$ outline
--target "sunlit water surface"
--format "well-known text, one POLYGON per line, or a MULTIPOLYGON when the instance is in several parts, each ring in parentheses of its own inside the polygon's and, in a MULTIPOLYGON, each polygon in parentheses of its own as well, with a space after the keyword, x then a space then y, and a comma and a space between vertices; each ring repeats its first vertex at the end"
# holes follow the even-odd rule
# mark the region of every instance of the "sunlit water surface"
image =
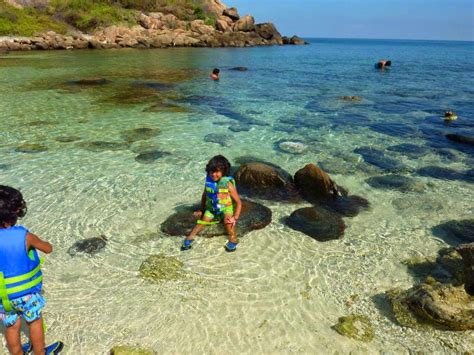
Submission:
POLYGON ((309 46, 238 49, 197 49, 74 51, 11 53, 0 58, 0 183, 20 187, 28 203, 28 214, 21 223, 56 247, 53 254, 46 258, 45 269, 47 340, 63 339, 66 354, 105 354, 116 343, 148 347, 160 353, 345 353, 462 352, 474 349, 473 332, 419 331, 398 326, 394 320, 383 292, 395 287, 410 288, 416 281, 401 261, 414 256, 432 256, 447 243, 431 233, 433 227, 447 220, 473 218, 473 179, 449 180, 417 175, 417 169, 432 165, 464 172, 473 168, 473 152, 444 139, 446 133, 474 134, 473 43, 316 40, 309 46), (234 164, 239 157, 252 156, 279 165, 292 174, 308 163, 322 164, 339 184, 370 201, 371 209, 345 221, 347 227, 343 239, 322 243, 284 226, 282 219, 306 204, 287 204, 276 201, 260 201, 273 211, 273 223, 242 238, 237 253, 227 254, 222 247, 226 238, 200 239, 190 252, 179 252, 181 238, 167 237, 159 228, 176 206, 200 200, 206 161, 215 154, 225 154, 234 164), (369 146, 383 151, 404 166, 402 174, 413 177, 427 187, 423 193, 375 189, 364 180, 385 172, 366 162, 353 149, 369 146), (173 256, 184 262, 185 278, 154 285, 138 277, 139 265, 151 254, 173 256), (368 316, 375 328, 375 338, 369 345, 342 336, 331 329, 339 317, 354 313, 368 316), (106 248, 93 257, 67 254, 74 241, 104 235, 109 239, 106 248), (148 139, 125 145, 124 131, 142 127, 159 128, 162 133, 148 139), (309 148, 301 155, 290 154, 278 148, 280 141, 301 141, 309 148), (424 154, 410 155, 385 149, 405 142, 427 148, 424 154), (139 163, 135 158, 145 148, 169 153, 150 164, 139 163), (98 141, 122 143, 110 150, 86 149, 84 143, 98 141), (108 80, 104 85, 80 86, 70 81, 98 77, 108 80), (36 153, 20 152, 17 148, 27 143, 43 145, 47 150, 36 153), (459 121, 447 126, 441 118, 445 110, 456 110, 459 121), (379 73, 372 64, 382 58, 392 59, 392 68, 379 73), (221 68, 221 82, 211 82, 207 76, 213 67, 221 68), (210 133, 223 135, 222 145, 204 140, 210 133), (341 101, 343 94, 363 96, 363 102, 341 101), (250 68, 245 72, 228 70, 236 65, 250 68), (66 137, 75 142, 60 142, 66 137))

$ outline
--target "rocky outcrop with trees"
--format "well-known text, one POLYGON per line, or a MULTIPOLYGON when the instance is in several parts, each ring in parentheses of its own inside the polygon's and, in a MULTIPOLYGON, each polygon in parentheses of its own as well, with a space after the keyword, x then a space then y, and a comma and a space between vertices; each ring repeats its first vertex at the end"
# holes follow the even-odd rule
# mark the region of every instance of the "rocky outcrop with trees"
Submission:
POLYGON ((0 35, 9 35, 0 40, 0 47, 7 50, 58 49, 82 49, 86 48, 103 49, 128 47, 135 48, 194 47, 245 47, 267 45, 302 44, 306 43, 296 36, 289 38, 283 37, 272 23, 256 24, 252 15, 241 16, 236 8, 227 8, 220 0, 172 1, 122 0, 118 1, 106 0, 91 2, 89 9, 85 4, 79 5, 71 0, 61 1, 49 0, 10 0, 0 4, 0 20, 5 17, 5 24, 0 27, 0 35), (33 23, 23 29, 13 25, 16 23, 27 23, 30 19, 33 23), (35 28, 41 29, 29 35, 30 31, 35 28), (7 27, 9 22, 13 23, 11 27, 7 27))

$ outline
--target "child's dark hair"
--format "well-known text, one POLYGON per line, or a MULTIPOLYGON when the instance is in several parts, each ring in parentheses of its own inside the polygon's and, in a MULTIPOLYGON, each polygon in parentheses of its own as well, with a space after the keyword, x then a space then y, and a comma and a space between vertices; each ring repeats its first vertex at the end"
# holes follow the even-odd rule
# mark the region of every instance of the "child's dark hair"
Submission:
POLYGON ((220 71, 218 68, 214 68, 212 72, 212 73, 217 75, 218 73, 219 75, 220 71))
POLYGON ((228 176, 230 172, 231 165, 229 161, 223 156, 222 155, 219 155, 215 156, 210 160, 206 166, 206 173, 209 174, 213 172, 218 171, 222 172, 223 176, 228 176))
POLYGON ((0 227, 4 227, 7 225, 15 225, 18 219, 19 218, 24 217, 27 211, 27 207, 22 195, 20 191, 12 187, 0 185, 0 227))

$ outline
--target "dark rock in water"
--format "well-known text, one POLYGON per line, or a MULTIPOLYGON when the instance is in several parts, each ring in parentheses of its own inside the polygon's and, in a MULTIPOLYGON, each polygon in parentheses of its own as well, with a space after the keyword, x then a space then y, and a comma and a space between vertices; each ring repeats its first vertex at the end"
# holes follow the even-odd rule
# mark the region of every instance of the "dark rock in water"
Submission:
POLYGON ((258 121, 253 119, 233 110, 225 107, 217 107, 213 109, 217 114, 222 115, 233 120, 239 121, 239 122, 247 124, 252 124, 267 125, 258 121))
POLYGON ((472 296, 474 296, 474 243, 470 243, 468 244, 462 244, 456 247, 456 251, 460 254, 463 260, 464 268, 464 272, 465 288, 466 292, 472 296))
POLYGON ((101 236, 82 240, 78 241, 71 246, 68 251, 68 255, 74 256, 79 253, 83 253, 91 255, 96 254, 106 247, 107 237, 101 234, 101 236))
POLYGON ((369 125, 369 128, 374 131, 380 133, 395 137, 403 137, 414 136, 419 135, 419 132, 414 128, 406 124, 392 123, 377 123, 369 125))
POLYGON ((447 134, 446 137, 448 139, 455 142, 466 144, 473 146, 474 146, 474 137, 470 137, 457 134, 447 134))
POLYGON ((232 138, 230 135, 222 134, 210 133, 212 134, 209 134, 204 137, 204 141, 218 144, 224 147, 229 147, 231 144, 232 138))
POLYGON ((6 170, 10 168, 12 166, 8 164, 0 164, 0 170, 6 170))
POLYGON ((309 201, 316 201, 322 198, 337 196, 340 194, 338 187, 328 174, 313 164, 309 164, 295 173, 294 180, 295 183, 303 197, 309 201))
POLYGON ((133 142, 141 140, 146 140, 154 137, 161 133, 161 130, 158 128, 154 128, 143 127, 139 128, 128 130, 122 132, 121 137, 128 142, 133 142))
POLYGON ((81 138, 77 136, 59 136, 54 139, 58 142, 65 143, 74 142, 80 140, 81 138))
POLYGON ((452 169, 435 166, 427 166, 417 170, 417 174, 421 176, 425 176, 445 180, 461 180, 470 182, 474 182, 473 178, 469 176, 466 172, 463 172, 452 169))
POLYGON ((303 154, 308 151, 309 147, 303 142, 302 141, 280 140, 274 144, 275 150, 290 154, 298 155, 303 154))
POLYGON ((249 124, 243 123, 239 124, 229 126, 229 130, 233 131, 234 132, 250 131, 251 127, 253 127, 249 124))
POLYGON ((360 96, 343 96, 339 98, 344 101, 355 102, 362 102, 363 98, 360 96))
POLYGON ((130 144, 127 142, 115 142, 97 141, 94 141, 90 142, 85 142, 79 143, 79 146, 83 148, 84 149, 95 152, 111 151, 115 151, 128 149, 130 144))
POLYGON ((430 149, 426 147, 408 143, 402 143, 404 144, 400 144, 388 147, 387 150, 397 152, 410 157, 416 158, 420 157, 429 153, 430 149))
POLYGON ((416 328, 430 326, 441 329, 456 330, 467 330, 474 329, 474 310, 472 297, 465 291, 464 287, 460 286, 445 285, 431 280, 430 283, 426 283, 415 286, 407 291, 393 290, 388 293, 397 320, 401 325, 416 328))
MULTIPOLYGON (((260 204, 246 200, 242 200, 242 211, 237 226, 237 232, 239 237, 251 232, 249 231, 265 228, 271 221, 272 217, 272 213, 270 209, 260 204)), ((161 230, 165 233, 172 236, 184 236, 189 234, 196 223, 196 219, 192 212, 200 208, 197 206, 187 206, 183 207, 176 213, 167 218, 165 222, 162 223, 161 230)), ((221 235, 226 235, 224 224, 219 224, 208 226, 198 235, 202 236, 211 237, 221 235)))
POLYGON ((246 67, 238 66, 240 67, 234 67, 229 70, 240 71, 246 71, 249 69, 246 67))
POLYGON ((421 183, 412 178, 405 176, 392 174, 390 175, 379 176, 368 178, 366 181, 369 185, 375 188, 386 189, 390 189, 397 190, 403 192, 424 192, 425 188, 424 184, 421 183))
POLYGON ((286 219, 285 223, 291 228, 301 232, 319 241, 328 241, 342 238, 344 234, 345 224, 340 215, 336 213, 332 213, 320 207, 305 207, 307 208, 302 208, 295 211, 286 219))
POLYGON ((161 91, 162 90, 166 90, 172 88, 172 86, 171 84, 156 82, 144 82, 138 81, 133 83, 134 86, 141 86, 161 91))
POLYGON ((265 199, 287 201, 293 200, 296 201, 300 199, 297 192, 290 174, 279 167, 272 166, 262 163, 253 162, 243 164, 239 167, 234 176, 236 180, 238 191, 243 195, 250 197, 255 197, 265 199))
POLYGON ((454 151, 447 148, 439 148, 435 150, 436 154, 440 156, 443 159, 454 162, 460 161, 462 160, 459 154, 454 151))
POLYGON ((292 179, 291 175, 279 166, 275 164, 259 158, 258 157, 250 156, 243 156, 239 157, 234 160, 236 164, 242 164, 240 165, 251 163, 261 163, 267 165, 276 169, 283 175, 292 179))
POLYGON ((337 213, 345 217, 353 217, 357 216, 360 212, 368 210, 370 208, 370 204, 368 200, 362 197, 355 195, 349 196, 338 196, 325 199, 318 201, 317 204, 327 210, 332 212, 337 213))
POLYGON ((384 152, 370 147, 362 147, 354 150, 355 153, 362 155, 363 159, 367 163, 378 167, 386 171, 393 172, 401 172, 409 170, 405 165, 385 155, 384 152))
POLYGON ((67 82, 67 83, 72 85, 87 86, 95 86, 104 85, 110 83, 110 81, 104 78, 90 78, 88 79, 72 80, 67 82))
POLYGON ((49 149, 45 146, 40 144, 24 144, 15 148, 16 153, 17 152, 24 153, 38 153, 47 151, 49 149))
POLYGON ((146 164, 150 164, 161 158, 165 156, 171 155, 170 153, 157 150, 152 150, 154 151, 146 151, 141 153, 135 157, 135 160, 140 163, 146 164))
POLYGON ((454 238, 464 243, 470 243, 474 242, 474 219, 466 219, 464 220, 454 220, 446 222, 434 227, 432 230, 433 234, 437 236, 442 238, 446 237, 450 238, 454 238))

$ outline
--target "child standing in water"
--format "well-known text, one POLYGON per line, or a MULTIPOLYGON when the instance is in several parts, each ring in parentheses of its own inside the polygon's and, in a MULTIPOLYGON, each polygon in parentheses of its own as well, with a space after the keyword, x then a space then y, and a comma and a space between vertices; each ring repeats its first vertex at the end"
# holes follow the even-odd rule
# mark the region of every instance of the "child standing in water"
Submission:
POLYGON ((199 218, 198 222, 189 235, 183 242, 181 250, 189 250, 196 236, 206 225, 215 224, 223 221, 229 239, 225 246, 225 250, 229 252, 235 251, 238 243, 236 235, 235 226, 240 216, 242 205, 240 198, 237 192, 234 179, 229 176, 231 166, 228 160, 222 155, 217 155, 210 160, 206 166, 206 177, 205 188, 201 200, 201 207, 199 211, 194 212, 194 215, 199 218))
POLYGON ((42 273, 40 269, 40 261, 36 249, 48 254, 52 252, 51 244, 42 240, 22 226, 15 226, 17 220, 26 214, 27 207, 21 193, 12 187, 0 185, 0 319, 6 328, 5 335, 8 348, 11 354, 20 355, 33 350, 35 354, 58 354, 64 345, 60 342, 56 342, 45 349, 45 343, 42 317, 41 313, 46 301, 40 293, 42 286, 42 273), (28 323, 31 344, 27 343, 26 347, 22 349, 20 337, 21 317, 28 323))
POLYGON ((210 78, 215 81, 218 81, 219 79, 220 70, 218 68, 214 68, 210 75, 210 78))

